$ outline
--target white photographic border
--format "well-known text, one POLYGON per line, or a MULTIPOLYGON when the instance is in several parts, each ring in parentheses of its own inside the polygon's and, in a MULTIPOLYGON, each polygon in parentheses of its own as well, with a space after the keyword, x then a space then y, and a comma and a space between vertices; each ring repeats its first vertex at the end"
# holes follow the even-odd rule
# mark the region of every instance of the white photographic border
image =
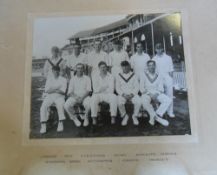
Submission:
POLYGON ((79 145, 112 144, 151 144, 174 143, 198 143, 197 120, 196 92, 195 85, 196 81, 194 69, 192 64, 191 49, 191 42, 189 25, 188 16, 186 9, 171 9, 157 10, 137 9, 139 10, 125 11, 91 11, 67 13, 32 13, 28 15, 27 31, 26 48, 25 70, 24 95, 23 122, 23 139, 22 141, 23 145, 79 145), (144 14, 144 12, 148 14, 155 13, 168 13, 181 12, 182 22, 182 29, 184 48, 184 53, 186 69, 186 78, 188 90, 188 97, 189 111, 191 131, 191 135, 157 136, 147 136, 131 137, 133 136, 125 137, 117 137, 83 138, 53 138, 31 139, 29 138, 30 128, 30 124, 31 94, 31 74, 32 64, 33 32, 33 23, 36 18, 41 17, 52 17, 87 16, 113 15, 132 14, 144 14))

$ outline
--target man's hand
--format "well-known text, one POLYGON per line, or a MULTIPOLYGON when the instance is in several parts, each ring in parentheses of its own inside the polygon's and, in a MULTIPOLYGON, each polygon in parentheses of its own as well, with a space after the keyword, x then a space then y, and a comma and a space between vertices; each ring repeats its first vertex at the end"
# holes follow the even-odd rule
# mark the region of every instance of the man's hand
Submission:
POLYGON ((126 100, 130 101, 132 98, 133 97, 132 94, 124 94, 126 93, 122 94, 122 98, 123 96, 126 100))
POLYGON ((62 95, 66 94, 64 92, 58 89, 54 90, 54 93, 57 93, 62 95))
POLYGON ((56 88, 50 87, 52 88, 50 88, 45 92, 49 94, 56 93, 56 88))
POLYGON ((127 101, 128 99, 128 95, 124 93, 123 92, 122 97, 124 97, 127 101))

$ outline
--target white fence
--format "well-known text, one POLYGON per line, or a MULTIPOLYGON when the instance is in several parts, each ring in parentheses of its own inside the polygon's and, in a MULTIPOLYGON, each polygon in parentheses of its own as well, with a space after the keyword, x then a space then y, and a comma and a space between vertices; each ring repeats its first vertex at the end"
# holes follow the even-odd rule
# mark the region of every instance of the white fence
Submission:
POLYGON ((182 90, 187 91, 187 86, 186 81, 185 72, 174 72, 173 75, 173 84, 175 89, 178 90, 182 90))

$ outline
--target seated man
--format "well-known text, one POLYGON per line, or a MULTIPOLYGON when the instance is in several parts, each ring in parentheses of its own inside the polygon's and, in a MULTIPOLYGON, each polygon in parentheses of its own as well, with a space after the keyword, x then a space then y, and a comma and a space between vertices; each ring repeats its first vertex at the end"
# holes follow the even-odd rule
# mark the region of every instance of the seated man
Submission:
POLYGON ((109 103, 110 107, 111 117, 111 123, 114 124, 115 122, 115 118, 117 114, 117 98, 115 94, 114 93, 114 79, 112 75, 107 71, 107 65, 104 61, 100 61, 98 65, 99 69, 99 72, 93 76, 93 93, 91 101, 91 114, 93 121, 93 125, 96 125, 97 120, 97 114, 99 106, 99 103, 105 101, 103 102, 109 103))
POLYGON ((147 63, 147 71, 143 74, 141 75, 140 80, 140 91, 142 94, 142 104, 144 109, 149 113, 150 117, 149 124, 154 125, 156 120, 157 121, 164 126, 166 126, 170 125, 168 121, 162 118, 164 114, 167 110, 171 103, 171 99, 163 93, 164 91, 163 77, 159 74, 156 71, 156 65, 155 61, 151 60, 150 59, 147 63), (160 105, 156 111, 154 109, 151 103, 151 101, 158 102, 160 102, 160 105))
POLYGON ((55 104, 57 109, 59 120, 57 130, 59 132, 63 131, 63 122, 61 121, 65 120, 65 118, 63 106, 65 102, 65 93, 67 85, 67 83, 66 79, 60 76, 60 67, 56 66, 53 66, 52 69, 53 76, 46 81, 45 89, 45 93, 47 93, 47 94, 41 106, 40 111, 40 116, 41 128, 40 133, 46 133, 46 123, 48 119, 48 108, 53 104, 55 104))
POLYGON ((90 101, 90 97, 88 97, 91 91, 91 81, 89 77, 84 75, 84 66, 82 63, 78 63, 76 66, 76 75, 71 78, 68 91, 68 95, 69 97, 66 102, 64 106, 64 107, 66 111, 69 115, 72 120, 74 121, 75 125, 79 127, 81 124, 81 123, 73 113, 74 112, 73 109, 75 105, 83 105, 85 109, 85 114, 83 126, 88 126, 89 124, 88 113, 90 109, 90 104, 89 106, 90 101))
POLYGON ((123 119, 121 125, 126 127, 129 117, 126 113, 125 104, 128 101, 132 102, 134 106, 134 112, 132 116, 133 121, 134 125, 138 125, 139 123, 138 119, 137 118, 141 104, 140 99, 138 95, 139 89, 139 84, 138 79, 135 75, 131 70, 130 63, 127 61, 122 61, 121 64, 122 72, 118 74, 117 78, 116 79, 116 90, 118 94, 118 105, 121 116, 123 119))

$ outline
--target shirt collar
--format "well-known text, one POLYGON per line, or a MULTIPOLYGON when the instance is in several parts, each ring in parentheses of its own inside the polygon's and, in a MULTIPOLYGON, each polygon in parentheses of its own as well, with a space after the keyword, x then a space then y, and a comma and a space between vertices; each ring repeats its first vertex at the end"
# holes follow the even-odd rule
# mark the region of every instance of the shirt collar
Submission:
MULTIPOLYGON (((153 76, 153 74, 152 74, 147 70, 145 73, 149 75, 153 76)), ((156 70, 154 75, 156 75, 158 76, 159 74, 157 70, 156 70)))

